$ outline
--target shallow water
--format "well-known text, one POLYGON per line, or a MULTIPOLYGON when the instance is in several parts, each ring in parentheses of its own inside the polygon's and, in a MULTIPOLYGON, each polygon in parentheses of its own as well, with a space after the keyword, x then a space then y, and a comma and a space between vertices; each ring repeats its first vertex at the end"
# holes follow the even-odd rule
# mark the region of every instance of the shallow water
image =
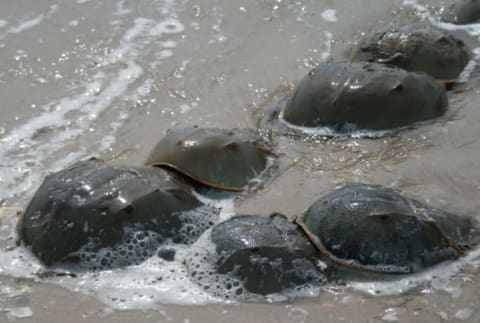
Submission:
MULTIPOLYGON (((76 279, 68 277, 41 279, 32 274, 42 268, 21 249, 10 251, 18 211, 23 209, 45 175, 82 158, 96 156, 121 164, 141 164, 153 146, 168 128, 197 125, 207 127, 253 127, 264 110, 274 105, 297 80, 318 63, 330 59, 341 60, 351 45, 372 27, 392 22, 410 22, 433 19, 441 7, 442 1, 283 0, 227 1, 214 0, 152 1, 107 0, 47 1, 21 0, 12 4, 0 3, 0 95, 2 102, 0 125, 0 237, 3 251, 0 255, 0 321, 23 319, 37 322, 66 321, 158 322, 249 321, 297 322, 314 321, 417 321, 480 321, 478 254, 474 252, 462 263, 449 264, 426 274, 430 283, 417 285, 410 278, 394 284, 337 286, 311 292, 310 297, 273 304, 224 304, 203 294, 183 293, 183 289, 196 291, 182 276, 181 262, 166 268, 156 260, 126 271, 105 272, 76 279), (171 270, 180 283, 154 284, 148 281, 153 272, 171 270)), ((446 116, 424 126, 379 139, 339 138, 334 140, 300 141, 286 137, 276 137, 280 156, 280 173, 255 194, 224 205, 224 219, 234 213, 267 213, 278 211, 292 216, 300 213, 321 195, 351 181, 374 183, 400 189, 435 206, 479 218, 480 167, 480 122, 478 78, 475 69, 464 76, 465 84, 449 93, 450 109, 446 116)), ((479 24, 455 30, 473 49, 478 46, 479 24)))

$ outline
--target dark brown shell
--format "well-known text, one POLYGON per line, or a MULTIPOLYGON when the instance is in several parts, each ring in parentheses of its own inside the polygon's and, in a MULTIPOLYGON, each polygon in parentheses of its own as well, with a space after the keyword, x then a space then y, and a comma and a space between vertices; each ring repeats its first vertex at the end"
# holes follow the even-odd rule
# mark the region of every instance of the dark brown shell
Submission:
POLYGON ((457 79, 469 61, 470 54, 463 42, 447 32, 429 25, 419 24, 401 26, 391 25, 385 28, 373 31, 365 36, 353 50, 351 55, 350 60, 356 62, 375 62, 399 67, 409 71, 420 72, 424 72, 440 80, 444 80, 449 81, 457 79))
MULTIPOLYGON (((251 293, 263 295, 280 292, 285 289, 298 287, 306 284, 317 285, 323 285, 326 281, 325 276, 316 268, 314 259, 317 252, 300 230, 284 216, 280 214, 273 214, 267 217, 255 215, 238 215, 213 227, 211 231, 204 232, 211 240, 215 247, 211 255, 205 255, 201 253, 208 253, 203 244, 193 244, 190 254, 199 256, 187 257, 186 264, 189 272, 193 280, 202 286, 202 280, 198 276, 205 275, 219 276, 218 274, 225 275, 240 280, 242 284, 241 288, 251 293), (205 261, 207 268, 198 269, 205 261)), ((220 286, 220 292, 228 289, 224 286, 220 286)), ((234 293, 240 297, 242 293, 234 293)), ((214 293, 213 288, 208 289, 214 293)), ((233 285, 230 280, 228 285, 233 285)))
POLYGON ((360 129, 385 130, 409 125, 413 123, 430 119, 440 116, 446 111, 448 103, 444 87, 426 74, 408 72, 404 70, 373 63, 341 63, 327 62, 320 65, 305 76, 296 87, 283 109, 283 118, 290 124, 307 127, 329 127, 341 132, 348 132, 351 128, 360 129))
POLYGON ((397 192, 378 185, 349 184, 324 196, 318 200, 306 211, 298 222, 324 257, 336 265, 344 268, 375 273, 404 274, 420 271, 444 261, 457 258, 462 255, 471 243, 477 243, 479 235, 478 227, 472 219, 432 208, 416 200, 402 196, 397 192))
MULTIPOLYGON (((65 169, 47 176, 29 204, 20 220, 17 228, 20 241, 31 248, 33 253, 47 265, 59 262, 81 262, 76 253, 89 244, 89 251, 94 253, 102 248, 113 247, 122 244, 131 231, 155 233, 156 244, 168 239, 181 243, 188 243, 201 233, 184 232, 188 223, 196 230, 217 219, 217 211, 203 212, 200 216, 192 211, 204 205, 190 193, 190 188, 177 180, 166 170, 150 167, 113 167, 97 159, 79 162, 65 169)), ((151 251, 146 248, 140 249, 137 259, 148 256, 155 251, 157 246, 152 245, 151 251)), ((110 259, 118 264, 126 262, 117 259, 110 259)))
POLYGON ((466 24, 476 22, 480 19, 480 0, 457 0, 445 9, 442 18, 443 21, 458 24, 466 24))
POLYGON ((162 166, 171 168, 203 184, 214 188, 231 191, 242 191, 251 180, 258 176, 266 169, 270 152, 265 139, 252 130, 244 129, 227 130, 219 129, 188 128, 170 130, 166 135, 153 149, 146 161, 146 165, 153 166, 162 166))

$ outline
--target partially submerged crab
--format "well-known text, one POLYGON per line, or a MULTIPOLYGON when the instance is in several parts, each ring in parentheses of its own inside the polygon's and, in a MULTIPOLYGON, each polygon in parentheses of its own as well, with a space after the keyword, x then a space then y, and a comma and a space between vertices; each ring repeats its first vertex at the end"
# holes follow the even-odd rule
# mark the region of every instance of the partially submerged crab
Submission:
POLYGON ((437 79, 447 82, 452 82, 457 79, 469 61, 470 54, 463 42, 447 32, 429 25, 419 24, 401 26, 391 25, 385 28, 373 31, 365 36, 352 51, 350 58, 351 61, 358 62, 362 61, 382 63, 399 67, 409 71, 422 72, 427 73, 437 79))
POLYGON ((268 216, 239 215, 215 226, 204 234, 209 237, 203 237, 194 245, 186 262, 190 276, 206 290, 219 295, 215 296, 246 297, 246 293, 263 295, 281 292, 287 289, 293 289, 309 284, 315 286, 325 284, 325 276, 316 268, 314 259, 317 252, 300 230, 284 216, 279 214, 273 214, 268 216), (202 238, 208 238, 212 246, 206 247, 202 238))
POLYGON ((18 224, 19 239, 47 266, 57 263, 82 262, 81 254, 82 250, 93 254, 103 248, 113 248, 121 244, 139 240, 138 254, 130 254, 133 250, 127 250, 115 256, 124 256, 125 260, 105 259, 105 266, 126 263, 128 259, 143 259, 150 256, 156 251, 158 244, 166 240, 181 243, 191 243, 218 218, 215 210, 210 208, 208 212, 195 213, 203 204, 189 192, 189 188, 166 171, 161 169, 146 167, 117 167, 109 166, 96 159, 76 163, 64 170, 48 175, 30 202, 18 224), (151 248, 140 241, 145 235, 150 237, 148 243, 151 248))
POLYGON ((462 256, 471 244, 478 242, 479 231, 472 219, 445 212, 428 206, 416 200, 405 197, 396 191, 377 185, 349 184, 324 196, 318 200, 295 222, 302 228, 324 259, 338 269, 381 274, 406 274, 418 272, 447 260, 452 260, 462 256))
POLYGON ((458 24, 466 24, 476 22, 480 19, 480 0, 457 0, 446 8, 443 13, 442 18, 443 21, 458 24))
POLYGON ((319 127, 328 127, 340 132, 348 132, 354 129, 385 130, 409 125, 416 122, 427 120, 440 116, 446 111, 448 103, 445 88, 428 75, 410 72, 401 69, 374 63, 341 63, 327 62, 320 65, 306 75, 294 89, 278 117, 292 125, 312 128, 319 127))
POLYGON ((165 167, 176 171, 204 185, 222 190, 233 191, 242 191, 250 182, 261 174, 267 169, 269 156, 273 154, 265 137, 258 135, 255 131, 248 129, 236 129, 232 130, 196 128, 171 129, 162 140, 154 147, 145 164, 151 166, 165 167))

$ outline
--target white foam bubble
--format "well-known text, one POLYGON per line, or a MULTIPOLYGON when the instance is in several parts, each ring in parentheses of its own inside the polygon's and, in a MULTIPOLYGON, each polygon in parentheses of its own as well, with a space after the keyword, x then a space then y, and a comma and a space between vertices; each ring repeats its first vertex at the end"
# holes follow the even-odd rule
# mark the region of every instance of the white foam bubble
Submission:
POLYGON ((193 191, 193 193, 198 200, 207 205, 220 210, 219 217, 219 222, 225 221, 229 219, 236 214, 235 210, 235 206, 234 202, 235 196, 228 196, 225 198, 220 198, 218 199, 214 198, 210 198, 206 196, 193 191))
MULTIPOLYGON (((78 250, 71 253, 70 258, 78 259, 79 263, 75 265, 75 271, 81 270, 96 271, 142 264, 146 260, 158 254, 158 252, 163 250, 159 256, 167 260, 173 260, 176 253, 175 246, 171 246, 172 242, 179 242, 189 245, 194 243, 200 236, 205 231, 218 222, 218 210, 209 206, 203 206, 198 208, 177 214, 169 215, 180 220, 181 226, 169 226, 168 217, 163 222, 166 231, 159 233, 133 227, 127 227, 123 228, 122 240, 114 245, 98 249, 98 244, 94 237, 78 250)), ((89 226, 85 224, 83 229, 84 233, 88 233, 89 226)))
POLYGON ((217 7, 214 11, 215 16, 217 17, 216 22, 212 25, 212 29, 215 33, 212 38, 208 42, 209 44, 222 43, 223 43, 228 40, 228 38, 224 32, 222 28, 225 18, 224 14, 218 10, 218 8, 217 7))
POLYGON ((72 20, 67 24, 72 27, 77 27, 79 25, 79 21, 75 19, 73 20, 72 20))
MULTIPOLYGON (((83 262, 74 269, 70 267, 45 268, 31 253, 27 248, 17 247, 0 253, 0 274, 16 277, 27 277, 36 278, 43 277, 47 282, 60 285, 73 291, 94 295, 102 301, 113 308, 120 309, 132 309, 153 308, 160 304, 178 304, 191 305, 215 303, 222 301, 204 292, 194 283, 190 280, 184 263, 185 256, 188 251, 188 246, 183 244, 177 244, 166 241, 159 245, 157 234, 150 232, 139 232, 134 229, 126 232, 128 236, 122 244, 114 248, 105 248, 91 253, 88 245, 76 254, 83 262)), ((187 237, 198 237, 202 231, 212 225, 212 217, 207 217, 201 212, 213 212, 212 208, 208 206, 179 215, 191 219, 185 223, 186 230, 182 233, 187 237)))
POLYGON ((3 28, 8 25, 8 22, 6 20, 0 19, 0 28, 3 28))
POLYGON ((402 294, 408 291, 421 286, 427 285, 434 289, 446 291, 451 293, 449 286, 452 277, 467 265, 473 265, 477 267, 480 265, 480 248, 477 248, 465 256, 457 260, 448 262, 444 262, 432 268, 416 274, 401 276, 388 281, 366 282, 353 282, 349 283, 349 286, 355 289, 372 295, 381 296, 402 294))
POLYGON ((325 21, 330 22, 337 22, 338 20, 336 16, 336 10, 332 9, 325 9, 321 14, 321 16, 325 21))
POLYGON ((307 127, 295 125, 285 120, 283 110, 279 113, 279 121, 287 126, 287 127, 309 136, 314 137, 346 137, 346 136, 354 138, 379 138, 400 131, 405 128, 400 128, 392 130, 369 130, 359 129, 356 125, 348 123, 344 126, 342 130, 337 130, 331 127, 307 127))
POLYGON ((468 82, 468 81, 472 76, 472 74, 476 68, 478 64, 478 62, 480 58, 480 47, 473 49, 472 52, 474 55, 473 57, 465 67, 461 74, 460 74, 458 78, 458 82, 468 82))
POLYGON ((332 48, 333 34, 327 31, 324 32, 325 38, 325 49, 321 54, 320 56, 323 61, 327 60, 331 55, 332 48))
POLYGON ((205 293, 189 279, 183 261, 184 255, 187 249, 185 245, 170 245, 176 252, 175 259, 171 262, 158 257, 152 257, 139 265, 118 269, 81 274, 76 277, 57 277, 49 279, 50 282, 58 284, 73 290, 95 295, 108 305, 117 309, 145 309, 154 307, 158 304, 170 304, 195 305, 220 302, 221 301, 205 293))
POLYGON ((150 35, 152 36, 159 37, 165 34, 176 34, 184 31, 184 26, 178 20, 172 19, 168 19, 166 20, 154 25, 149 31, 150 35))
POLYGON ((152 78, 147 78, 143 83, 141 86, 140 85, 136 91, 136 92, 138 95, 137 100, 142 97, 149 95, 155 82, 156 81, 152 78))
POLYGON ((15 277, 32 277, 35 273, 40 271, 44 267, 28 250, 20 247, 9 250, 0 252, 0 274, 15 277))
POLYGON ((474 311, 472 308, 463 308, 459 310, 458 310, 455 315, 455 318, 459 320, 468 320, 472 315, 474 311))
MULTIPOLYGON (((322 288, 318 286, 314 286, 310 284, 300 285, 296 287, 286 289, 280 292, 263 296, 254 294, 247 291, 242 281, 234 276, 227 274, 219 274, 216 270, 215 266, 219 257, 214 243, 211 238, 212 229, 209 229, 193 244, 185 255, 185 261, 189 276, 200 288, 214 297, 217 301, 220 300, 227 302, 243 300, 268 302, 272 303, 283 302, 292 299, 302 297, 313 297, 318 296, 322 288)), ((268 261, 270 265, 274 265, 274 262, 260 258, 256 261, 268 261)), ((279 258, 278 267, 282 268, 281 261, 279 258)))
MULTIPOLYGON (((68 268, 47 269, 25 248, 19 247, 0 253, 0 274, 16 277, 27 277, 38 278, 38 273, 50 283, 58 284, 74 291, 92 294, 108 305, 117 309, 143 309, 154 308, 159 304, 171 304, 194 305, 231 302, 245 299, 272 302, 280 302, 301 297, 316 297, 324 290, 320 286, 301 286, 266 296, 259 296, 246 292, 239 280, 229 275, 222 275, 215 272, 212 266, 217 260, 216 248, 211 239, 211 228, 206 230, 191 247, 182 244, 164 243, 151 257, 136 265, 131 265, 124 268, 71 273, 68 268), (154 255, 160 250, 174 250, 172 259, 154 255), (193 270, 197 272, 192 277, 193 270)), ((364 282, 352 282, 348 285, 356 290, 377 296, 397 295, 425 285, 433 289, 455 293, 455 289, 450 286, 451 278, 467 265, 480 266, 480 248, 455 261, 442 263, 435 267, 417 274, 401 276, 388 281, 364 282)), ((96 269, 103 267, 101 255, 108 255, 109 250, 105 249, 95 253, 91 260, 96 269)), ((230 201, 213 201, 219 205, 229 205, 230 201)), ((133 248, 127 243, 124 249, 134 253, 133 248)), ((232 217, 228 208, 223 216, 227 218, 232 217)), ((149 243, 141 238, 137 242, 142 250, 140 243, 149 243)))
POLYGON ((215 245, 211 239, 211 229, 206 231, 188 251, 185 258, 188 274, 195 282, 199 288, 219 299, 229 300, 244 299, 254 299, 257 297, 244 290, 243 284, 240 280, 230 276, 216 273, 214 266, 218 259, 215 245))

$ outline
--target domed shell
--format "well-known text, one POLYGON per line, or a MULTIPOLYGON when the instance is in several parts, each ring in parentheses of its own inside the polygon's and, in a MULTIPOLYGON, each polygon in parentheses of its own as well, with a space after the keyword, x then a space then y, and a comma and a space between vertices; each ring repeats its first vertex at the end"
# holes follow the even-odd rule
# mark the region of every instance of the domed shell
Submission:
POLYGON ((448 103, 445 88, 428 75, 410 72, 397 68, 389 67, 374 63, 339 63, 327 62, 320 65, 305 76, 296 87, 285 105, 283 112, 283 118, 290 124, 307 127, 331 127, 338 131, 345 132, 355 129, 385 130, 409 125, 416 122, 428 120, 440 116, 446 111, 448 103))
POLYGON ((409 71, 424 72, 438 79, 442 80, 451 81, 457 79, 469 61, 470 54, 463 42, 447 32, 428 25, 418 24, 403 26, 390 25, 385 28, 373 31, 363 38, 355 48, 353 48, 350 60, 356 62, 364 61, 367 62, 374 62, 396 66, 409 71))
MULTIPOLYGON (((284 216, 280 214, 273 214, 269 216, 247 215, 238 215, 213 227, 211 231, 207 231, 212 242, 214 255, 205 256, 201 254, 208 251, 203 244, 199 246, 193 245, 191 253, 198 257, 187 257, 187 267, 192 278, 197 283, 203 280, 200 276, 208 273, 217 278, 212 280, 218 283, 218 274, 230 277, 225 279, 228 285, 232 285, 232 279, 241 281, 239 288, 253 294, 265 295, 280 292, 286 289, 298 287, 307 284, 317 285, 325 283, 325 276, 317 270, 312 259, 316 256, 316 251, 301 231, 284 216), (207 267, 203 267, 201 262, 206 260, 210 262, 207 267)), ((225 288, 220 285, 220 294, 225 288)), ((237 290, 234 295, 243 294, 237 290)), ((212 292, 214 288, 209 288, 212 292)))
POLYGON ((445 9, 442 18, 443 21, 458 24, 466 24, 476 22, 480 19, 480 0, 456 0, 449 6, 445 9))
POLYGON ((194 180, 211 187, 231 191, 242 191, 248 183, 267 169, 268 157, 271 152, 265 138, 260 136, 252 130, 244 129, 225 130, 221 129, 187 128, 185 129, 174 129, 169 131, 164 138, 159 141, 150 154, 146 162, 147 166, 162 166, 171 168, 194 180))
POLYGON ((417 272, 444 261, 454 259, 462 255, 471 241, 478 238, 478 231, 471 219, 434 209, 410 198, 405 197, 395 191, 377 185, 349 184, 324 196, 315 202, 303 215, 299 223, 324 257, 341 268, 377 273, 403 274, 417 272))
POLYGON ((203 204, 189 193, 188 187, 176 180, 166 170, 143 167, 115 167, 106 165, 102 161, 94 159, 77 163, 65 169, 47 176, 33 197, 20 220, 17 228, 20 241, 31 248, 33 253, 43 262, 48 265, 60 262, 81 262, 77 253, 87 245, 89 250, 94 252, 102 248, 111 247, 121 243, 127 236, 129 231, 153 232, 159 242, 168 239, 181 243, 193 243, 192 239, 202 233, 184 232, 189 224, 197 229, 207 229, 217 217, 217 212, 213 209, 200 215, 193 213, 203 204))

